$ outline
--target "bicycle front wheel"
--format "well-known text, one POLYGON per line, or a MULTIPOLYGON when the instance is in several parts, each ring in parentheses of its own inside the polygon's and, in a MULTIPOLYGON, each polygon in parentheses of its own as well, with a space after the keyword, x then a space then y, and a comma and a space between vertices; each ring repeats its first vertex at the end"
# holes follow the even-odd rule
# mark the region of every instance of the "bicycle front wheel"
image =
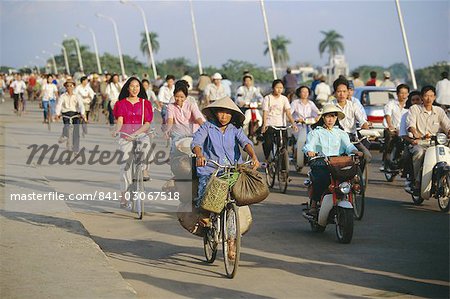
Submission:
POLYGON ((203 238, 204 250, 205 257, 207 263, 212 263, 215 261, 217 253, 217 244, 214 238, 214 230, 210 227, 206 232, 203 238))
POLYGON ((286 193, 288 183, 289 179, 289 164, 288 151, 285 149, 283 149, 280 154, 278 162, 279 162, 278 173, 278 175, 279 189, 281 193, 286 193))
POLYGON ((143 175, 142 170, 136 172, 136 176, 134 176, 136 189, 136 193, 132 195, 133 198, 134 210, 137 214, 137 218, 140 220, 144 219, 143 218, 144 212, 144 198, 141 198, 144 196, 143 175))
POLYGON ((240 226, 238 208, 234 203, 229 203, 225 208, 222 213, 222 240, 224 260, 226 274, 228 278, 234 278, 237 271, 240 258, 240 249, 241 241, 240 226))

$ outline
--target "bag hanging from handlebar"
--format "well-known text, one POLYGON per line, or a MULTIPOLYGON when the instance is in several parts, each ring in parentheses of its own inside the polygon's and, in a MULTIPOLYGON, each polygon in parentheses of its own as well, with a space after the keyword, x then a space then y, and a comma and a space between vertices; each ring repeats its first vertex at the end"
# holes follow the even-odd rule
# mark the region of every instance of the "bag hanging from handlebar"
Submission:
POLYGON ((217 177, 218 170, 211 177, 207 185, 202 202, 201 207, 205 210, 216 213, 220 213, 225 206, 226 201, 228 196, 229 184, 228 180, 217 177))
POLYGON ((237 206, 242 206, 254 204, 258 203, 262 201, 268 197, 269 193, 269 189, 262 175, 257 171, 247 167, 243 166, 238 168, 239 172, 239 176, 236 182, 232 188, 231 193, 236 202, 237 206))

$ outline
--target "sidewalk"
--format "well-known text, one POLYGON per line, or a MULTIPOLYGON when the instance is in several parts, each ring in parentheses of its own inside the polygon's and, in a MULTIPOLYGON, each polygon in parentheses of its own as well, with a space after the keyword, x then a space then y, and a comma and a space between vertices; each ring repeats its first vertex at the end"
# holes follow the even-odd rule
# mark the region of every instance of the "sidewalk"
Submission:
MULTIPOLYGON (((21 119, 12 114, 12 103, 8 98, 5 103, 0 104, 0 246, 0 297, 7 298, 136 298, 136 293, 131 287, 111 265, 99 246, 95 243, 64 201, 11 201, 9 194, 14 193, 28 194, 34 192, 50 192, 54 190, 36 168, 24 163, 23 139, 27 132, 12 138, 4 127, 16 123, 27 123, 31 129, 39 124, 38 113, 26 114, 21 119)), ((30 104, 30 109, 36 109, 37 104, 30 104)))

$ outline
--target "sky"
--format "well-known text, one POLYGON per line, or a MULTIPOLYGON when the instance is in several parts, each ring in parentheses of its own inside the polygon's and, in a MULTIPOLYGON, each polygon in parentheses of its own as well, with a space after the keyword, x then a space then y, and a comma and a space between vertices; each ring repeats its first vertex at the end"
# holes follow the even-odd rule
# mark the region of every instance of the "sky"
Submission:
MULTIPOLYGON (((265 4, 271 38, 282 34, 292 42, 287 46, 290 57, 289 64, 308 63, 315 65, 325 65, 328 59, 327 53, 321 59, 317 47, 323 38, 321 31, 335 30, 343 36, 346 57, 351 69, 363 65, 380 65, 385 67, 398 62, 407 63, 398 17, 394 0, 384 1, 266 1, 265 4)), ((61 50, 52 44, 62 42, 64 34, 77 37, 83 45, 87 45, 93 52, 93 43, 90 33, 77 27, 80 23, 92 28, 96 34, 100 53, 119 54, 111 22, 94 16, 96 12, 113 17, 117 23, 123 53, 137 58, 143 62, 147 61, 139 49, 140 33, 144 31, 143 19, 137 9, 116 1, 10 1, 0 0, 0 64, 17 68, 34 63, 43 66, 43 61, 35 59, 36 54, 47 59, 42 50, 59 54, 61 50)), ((269 57, 263 55, 266 39, 260 1, 195 1, 193 3, 203 66, 220 66, 229 59, 248 61, 260 66, 271 66, 269 57)), ((422 1, 400 0, 414 68, 422 68, 440 61, 449 61, 450 41, 450 1, 422 1)), ((193 63, 197 63, 188 1, 134 1, 142 7, 147 15, 149 30, 157 33, 160 49, 155 58, 157 62, 168 58, 185 57, 193 63)))

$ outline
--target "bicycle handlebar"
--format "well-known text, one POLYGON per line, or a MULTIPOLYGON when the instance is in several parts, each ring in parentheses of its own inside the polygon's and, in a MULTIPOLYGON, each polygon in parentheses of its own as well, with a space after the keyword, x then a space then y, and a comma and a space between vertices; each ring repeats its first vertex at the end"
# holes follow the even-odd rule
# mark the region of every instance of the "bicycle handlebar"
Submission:
MULTIPOLYGON (((213 160, 207 160, 207 163, 211 163, 215 165, 220 168, 236 168, 236 165, 222 165, 217 162, 213 160)), ((252 163, 252 161, 250 160, 246 162, 245 162, 242 164, 239 165, 246 165, 252 163)))
POLYGON ((283 131, 293 127, 294 126, 290 125, 288 126, 268 126, 270 127, 278 131, 284 130, 283 131))

